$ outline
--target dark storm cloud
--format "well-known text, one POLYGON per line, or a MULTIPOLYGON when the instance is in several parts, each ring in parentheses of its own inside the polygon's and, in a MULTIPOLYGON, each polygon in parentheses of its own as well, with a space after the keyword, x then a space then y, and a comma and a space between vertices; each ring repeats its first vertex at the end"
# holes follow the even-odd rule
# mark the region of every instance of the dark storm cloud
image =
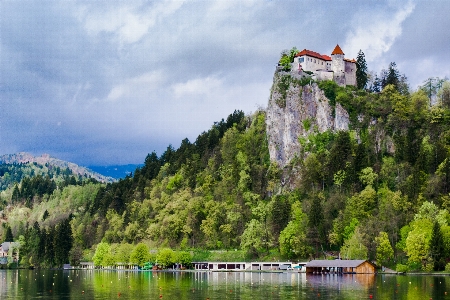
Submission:
POLYGON ((449 6, 446 2, 340 1, 228 1, 213 1, 13 1, 0 3, 0 58, 3 66, 0 75, 0 153, 27 151, 36 154, 46 153, 81 164, 112 164, 141 163, 149 152, 156 150, 160 155, 170 143, 176 147, 185 136, 193 142, 199 133, 237 109, 249 112, 266 106, 274 69, 281 51, 295 46, 329 54, 339 42, 347 56, 354 57, 360 48, 367 53, 370 69, 378 70, 395 60, 415 85, 426 79, 426 72, 417 72, 418 60, 434 76, 448 75, 446 48, 448 21, 445 14, 449 6))

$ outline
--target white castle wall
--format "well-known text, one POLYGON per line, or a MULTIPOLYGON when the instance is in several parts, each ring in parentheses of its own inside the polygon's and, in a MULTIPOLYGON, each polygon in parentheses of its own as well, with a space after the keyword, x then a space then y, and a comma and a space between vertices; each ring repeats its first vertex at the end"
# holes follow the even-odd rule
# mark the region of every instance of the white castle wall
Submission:
POLYGON ((356 64, 352 62, 345 61, 345 84, 348 85, 352 85, 356 86, 356 64))
POLYGON ((335 54, 331 56, 332 60, 328 61, 306 55, 294 58, 294 62, 292 65, 293 71, 299 71, 299 65, 301 65, 303 71, 309 71, 314 72, 314 79, 321 80, 334 80, 338 85, 343 86, 348 85, 352 85, 356 86, 356 64, 352 62, 344 60, 344 55, 340 54, 335 54))
POLYGON ((296 57, 294 61, 301 64, 304 71, 311 71, 313 72, 320 69, 330 70, 331 66, 330 62, 316 58, 306 56, 302 56, 300 57, 296 57), (303 62, 301 62, 302 57, 303 58, 303 62))

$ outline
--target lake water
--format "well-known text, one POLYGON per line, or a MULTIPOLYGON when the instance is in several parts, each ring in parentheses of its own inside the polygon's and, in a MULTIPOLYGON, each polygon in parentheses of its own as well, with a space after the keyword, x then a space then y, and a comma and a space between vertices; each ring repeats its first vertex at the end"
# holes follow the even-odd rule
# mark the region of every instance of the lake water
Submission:
POLYGON ((301 273, 210 272, 176 272, 77 270, 0 270, 0 299, 168 299, 172 300, 185 299, 253 299, 408 299, 450 299, 450 277, 446 276, 400 275, 312 275, 301 273))

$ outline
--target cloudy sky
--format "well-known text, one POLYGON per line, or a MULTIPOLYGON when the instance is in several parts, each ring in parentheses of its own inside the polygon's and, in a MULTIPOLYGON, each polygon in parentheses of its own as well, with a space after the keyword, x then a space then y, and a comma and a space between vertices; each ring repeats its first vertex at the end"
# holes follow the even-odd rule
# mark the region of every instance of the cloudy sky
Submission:
POLYGON ((396 62, 401 73, 405 73, 413 90, 428 77, 450 77, 450 17, 450 1, 337 1, 283 1, 279 0, 243 1, 222 0, 217 1, 13 1, 3 0, 0 4, 0 155, 24 151, 39 155, 45 153, 86 166, 143 163, 146 154, 154 150, 160 155, 170 143, 177 148, 184 137, 194 142, 198 134, 210 128, 213 122, 225 118, 236 109, 249 113, 267 105, 273 73, 281 51, 296 46, 329 55, 338 42, 348 58, 355 58, 360 48, 365 53, 369 69, 378 72, 392 61, 396 62))

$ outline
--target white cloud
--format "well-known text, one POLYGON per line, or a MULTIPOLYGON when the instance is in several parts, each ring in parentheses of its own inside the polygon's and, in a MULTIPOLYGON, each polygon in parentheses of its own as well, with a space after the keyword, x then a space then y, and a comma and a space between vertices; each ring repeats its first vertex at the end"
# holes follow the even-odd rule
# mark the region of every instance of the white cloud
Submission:
POLYGON ((163 82, 165 77, 161 71, 152 71, 136 77, 124 80, 124 82, 120 84, 113 87, 110 91, 106 99, 113 102, 123 98, 142 98, 147 95, 151 94, 151 91, 161 86, 163 82))
POLYGON ((189 80, 183 83, 179 83, 175 84, 172 88, 174 93, 177 98, 183 97, 189 95, 208 95, 213 93, 213 91, 218 89, 222 87, 222 81, 214 77, 208 76, 209 77, 189 80))
POLYGON ((360 12, 355 15, 357 16, 352 22, 353 28, 347 35, 344 48, 348 57, 356 57, 357 52, 362 49, 365 55, 367 61, 374 61, 380 57, 391 48, 395 41, 402 33, 402 24, 409 15, 414 11, 415 4, 409 0, 407 3, 401 3, 401 7, 397 8, 393 7, 385 7, 380 11, 376 11, 360 12))
POLYGON ((157 3, 147 10, 133 2, 133 5, 128 3, 119 7, 115 7, 105 11, 92 11, 84 6, 79 9, 77 14, 79 19, 83 20, 86 31, 93 35, 97 35, 101 33, 112 33, 119 43, 130 44, 140 41, 156 23, 173 14, 182 6, 183 1, 162 1, 157 3))

